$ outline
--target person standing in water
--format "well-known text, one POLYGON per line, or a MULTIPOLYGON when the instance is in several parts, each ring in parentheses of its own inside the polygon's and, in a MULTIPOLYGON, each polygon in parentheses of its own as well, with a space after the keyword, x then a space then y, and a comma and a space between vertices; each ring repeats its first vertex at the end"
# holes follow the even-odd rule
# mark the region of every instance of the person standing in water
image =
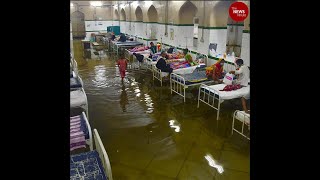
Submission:
POLYGON ((127 68, 127 61, 124 57, 124 54, 122 54, 121 53, 120 58, 117 63, 118 68, 119 66, 119 71, 121 76, 122 82, 125 76, 125 72, 127 68))

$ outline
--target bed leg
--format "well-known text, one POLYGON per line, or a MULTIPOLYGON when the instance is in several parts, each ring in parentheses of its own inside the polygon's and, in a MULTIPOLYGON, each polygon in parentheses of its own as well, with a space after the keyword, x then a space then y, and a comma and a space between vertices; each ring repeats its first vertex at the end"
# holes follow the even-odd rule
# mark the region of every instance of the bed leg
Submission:
POLYGON ((231 135, 233 135, 234 127, 234 123, 235 115, 236 111, 233 116, 232 129, 231 135))
POLYGON ((172 96, 172 80, 171 79, 172 79, 170 74, 170 88, 171 94, 172 96))
POLYGON ((184 103, 185 101, 185 86, 183 87, 184 91, 184 103))
POLYGON ((218 104, 217 116, 217 120, 219 120, 220 106, 220 98, 218 104))
POLYGON ((200 95, 201 89, 201 85, 199 88, 198 97, 198 101, 197 108, 199 108, 200 95))

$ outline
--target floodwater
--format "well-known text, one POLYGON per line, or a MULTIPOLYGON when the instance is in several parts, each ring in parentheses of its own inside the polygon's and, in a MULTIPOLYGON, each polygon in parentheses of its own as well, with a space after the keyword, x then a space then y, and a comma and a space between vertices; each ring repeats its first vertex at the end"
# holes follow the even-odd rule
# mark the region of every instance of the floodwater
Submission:
POLYGON ((231 135, 233 111, 242 109, 240 99, 222 102, 220 120, 216 120, 216 110, 200 102, 200 108, 197 108, 197 102, 198 88, 188 88, 185 104, 182 97, 175 94, 171 95, 169 83, 164 83, 161 88, 159 80, 153 80, 151 71, 135 70, 128 70, 126 77, 122 84, 119 72, 115 65, 115 58, 111 56, 105 56, 100 59, 92 54, 92 59, 85 60, 82 56, 81 41, 75 39, 74 44, 75 58, 78 63, 79 74, 83 80, 84 88, 88 98, 89 110, 89 119, 92 129, 97 129, 110 159, 114 180, 164 180, 168 179, 195 180, 250 180, 250 142, 238 134, 231 135))

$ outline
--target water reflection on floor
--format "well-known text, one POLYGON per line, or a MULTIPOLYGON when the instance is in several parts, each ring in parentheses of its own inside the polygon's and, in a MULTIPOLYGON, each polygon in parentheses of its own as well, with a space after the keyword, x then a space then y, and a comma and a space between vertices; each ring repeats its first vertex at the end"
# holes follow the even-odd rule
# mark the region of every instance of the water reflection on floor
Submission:
POLYGON ((232 113, 237 109, 241 109, 241 100, 231 101, 225 101, 222 105, 222 111, 219 121, 216 121, 216 111, 202 103, 197 109, 197 88, 187 90, 187 102, 183 104, 183 99, 177 95, 171 95, 168 83, 161 87, 159 82, 152 80, 152 73, 147 71, 128 70, 125 80, 121 82, 120 74, 115 64, 114 58, 105 57, 100 60, 92 55, 92 59, 86 60, 82 58, 82 53, 80 41, 74 41, 75 58, 78 63, 79 73, 83 80, 86 93, 88 97, 90 125, 98 130, 110 158, 113 174, 115 180, 130 179, 138 180, 145 179, 197 179, 201 180, 210 179, 246 180, 250 179, 249 160, 249 142, 238 135, 231 136, 232 113))

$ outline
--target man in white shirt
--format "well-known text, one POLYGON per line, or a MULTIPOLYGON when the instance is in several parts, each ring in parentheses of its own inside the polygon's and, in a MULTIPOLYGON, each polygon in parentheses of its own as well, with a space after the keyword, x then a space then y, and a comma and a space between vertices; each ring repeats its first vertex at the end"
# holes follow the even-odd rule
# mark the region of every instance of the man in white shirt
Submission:
MULTIPOLYGON (((237 61, 236 59, 236 63, 239 68, 236 69, 236 71, 230 71, 229 73, 238 75, 238 78, 237 78, 235 83, 238 84, 240 84, 242 86, 248 86, 250 78, 250 71, 248 67, 249 66, 244 65, 244 63, 242 59, 238 59, 237 61)), ((246 103, 247 102, 245 101, 250 99, 250 93, 241 98, 243 109, 246 113, 250 114, 250 112, 247 107, 246 103)))
POLYGON ((236 63, 239 68, 238 68, 234 71, 230 71, 229 73, 233 74, 238 75, 238 78, 237 78, 235 83, 238 84, 240 84, 242 86, 248 86, 248 85, 250 78, 250 71, 248 67, 249 66, 244 65, 243 61, 242 59, 238 59, 236 62, 236 63))

